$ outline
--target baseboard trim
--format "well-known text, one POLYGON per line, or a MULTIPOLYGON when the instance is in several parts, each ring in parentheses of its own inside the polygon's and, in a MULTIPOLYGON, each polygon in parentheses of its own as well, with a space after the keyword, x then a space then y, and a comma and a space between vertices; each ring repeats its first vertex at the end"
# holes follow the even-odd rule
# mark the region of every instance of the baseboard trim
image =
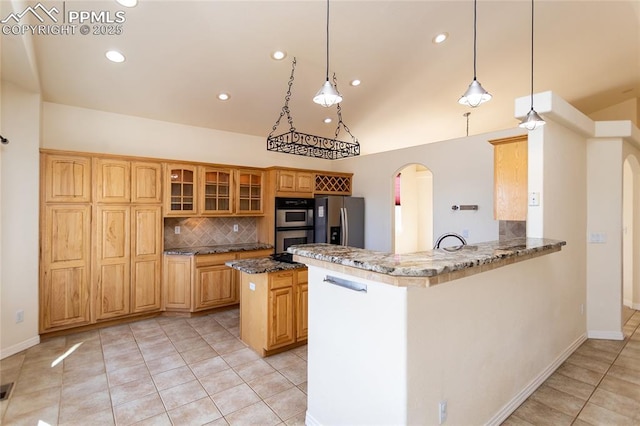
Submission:
POLYGON ((305 420, 305 425, 308 426, 321 426, 321 424, 308 412, 310 411, 306 411, 305 420))
POLYGON ((591 339, 595 339, 616 340, 624 340, 624 334, 620 331, 587 331, 587 337, 591 339))
POLYGON ((27 349, 40 343, 40 336, 38 335, 17 344, 11 346, 7 348, 0 350, 0 359, 3 359, 27 349))
POLYGON ((547 378, 552 375, 572 353, 587 339, 587 335, 583 334, 567 348, 546 368, 531 382, 523 389, 497 413, 486 423, 487 426, 499 425, 503 422, 530 396, 547 378))

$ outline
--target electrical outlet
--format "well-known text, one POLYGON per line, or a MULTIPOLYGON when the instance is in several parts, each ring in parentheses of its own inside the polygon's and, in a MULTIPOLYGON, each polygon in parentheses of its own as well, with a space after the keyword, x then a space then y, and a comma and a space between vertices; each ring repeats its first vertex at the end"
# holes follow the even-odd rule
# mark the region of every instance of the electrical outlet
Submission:
POLYGON ((538 192, 530 192, 529 195, 529 200, 528 205, 531 206, 539 206, 540 204, 540 193, 538 192))
POLYGON ((234 224, 233 227, 233 232, 238 232, 238 224, 234 224))
POLYGON ((175 226, 174 229, 174 233, 176 234, 180 234, 181 232, 181 227, 179 226, 175 226))
POLYGON ((16 315, 15 317, 16 323, 20 323, 24 321, 24 310, 18 310, 17 312, 16 310, 16 315))
POLYGON ((584 314, 584 304, 581 304, 580 307, 580 312, 583 316, 584 314))
POLYGON ((441 425, 445 423, 447 418, 447 402, 448 401, 444 400, 439 402, 439 424, 441 425))

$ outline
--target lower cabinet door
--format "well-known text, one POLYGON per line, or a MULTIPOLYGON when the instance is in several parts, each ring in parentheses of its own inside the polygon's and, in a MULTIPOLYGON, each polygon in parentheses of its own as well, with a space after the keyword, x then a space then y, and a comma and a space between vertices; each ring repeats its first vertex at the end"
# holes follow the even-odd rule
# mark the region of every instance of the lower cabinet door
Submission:
POLYGON ((296 340, 302 340, 307 339, 308 335, 308 284, 306 283, 296 285, 296 340))
POLYGON ((41 263, 40 314, 40 331, 45 331, 57 328, 66 328, 90 323, 89 297, 90 293, 90 234, 91 210, 89 205, 47 205, 44 210, 45 218, 41 235, 42 240, 41 263))
POLYGON ((95 305, 96 320, 119 317, 130 313, 130 207, 126 206, 99 205, 96 209, 97 230, 96 235, 96 248, 93 272, 94 287, 96 292, 95 305))
POLYGON ((270 349, 285 345, 290 344, 295 342, 294 324, 294 291, 293 286, 270 290, 269 295, 268 334, 268 349, 270 349))
POLYGON ((237 294, 233 270, 225 265, 217 265, 215 266, 203 267, 197 268, 196 279, 196 292, 195 309, 202 309, 231 304, 236 303, 237 299, 237 294))

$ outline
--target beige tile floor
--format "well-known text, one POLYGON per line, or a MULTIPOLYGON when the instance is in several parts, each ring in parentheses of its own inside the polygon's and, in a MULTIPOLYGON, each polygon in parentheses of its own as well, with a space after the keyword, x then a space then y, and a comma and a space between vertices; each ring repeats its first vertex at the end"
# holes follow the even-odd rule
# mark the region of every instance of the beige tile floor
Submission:
MULTIPOLYGON (((198 425, 253 424, 260 425, 303 425, 306 406, 306 346, 267 358, 261 359, 238 339, 238 309, 207 316, 188 319, 164 317, 46 340, 34 347, 0 361, 1 382, 15 381, 15 386, 10 398, 0 404, 0 424, 7 425, 65 425, 198 425), (75 344, 82 342, 79 348, 54 368, 51 362, 75 344)), ((640 312, 626 310, 625 341, 588 340, 526 401, 502 424, 507 425, 640 425, 640 312)))
POLYGON ((162 317, 86 332, 48 339, 29 349, 0 361, 1 383, 16 382, 10 398, 0 404, 0 424, 7 425, 50 425, 240 425, 247 424, 270 425, 303 425, 306 408, 306 346, 263 359, 238 339, 239 310, 235 309, 202 317, 188 318, 162 317), (61 363, 52 368, 52 362, 76 343, 82 344, 61 363))
POLYGON ((640 311, 635 311, 625 308, 623 312, 626 320, 623 330, 625 337, 624 341, 600 340, 588 339, 504 422, 502 426, 529 425, 573 425, 577 426, 592 425, 620 426, 625 425, 640 425, 640 311))

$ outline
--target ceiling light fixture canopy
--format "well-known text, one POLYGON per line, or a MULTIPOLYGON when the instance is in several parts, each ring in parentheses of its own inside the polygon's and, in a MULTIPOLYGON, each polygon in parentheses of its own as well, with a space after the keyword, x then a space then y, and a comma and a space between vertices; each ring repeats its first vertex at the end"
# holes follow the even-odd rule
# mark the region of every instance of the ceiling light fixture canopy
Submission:
POLYGON ((544 119, 534 110, 533 101, 533 96, 534 54, 534 0, 531 0, 531 89, 530 94, 531 104, 531 108, 523 120, 519 123, 519 127, 524 128, 528 130, 534 130, 544 125, 545 123, 544 119))
POLYGON ((340 103, 343 99, 337 89, 329 80, 329 0, 327 0, 327 8, 326 31, 326 80, 314 97, 312 101, 325 107, 330 107, 335 104, 340 103))
POLYGON ((477 0, 474 0, 474 12, 473 35, 473 42, 474 46, 473 51, 473 65, 474 71, 473 80, 470 84, 467 90, 458 101, 460 104, 472 107, 476 107, 485 102, 489 101, 493 97, 481 85, 477 80, 476 75, 477 30, 477 0))

